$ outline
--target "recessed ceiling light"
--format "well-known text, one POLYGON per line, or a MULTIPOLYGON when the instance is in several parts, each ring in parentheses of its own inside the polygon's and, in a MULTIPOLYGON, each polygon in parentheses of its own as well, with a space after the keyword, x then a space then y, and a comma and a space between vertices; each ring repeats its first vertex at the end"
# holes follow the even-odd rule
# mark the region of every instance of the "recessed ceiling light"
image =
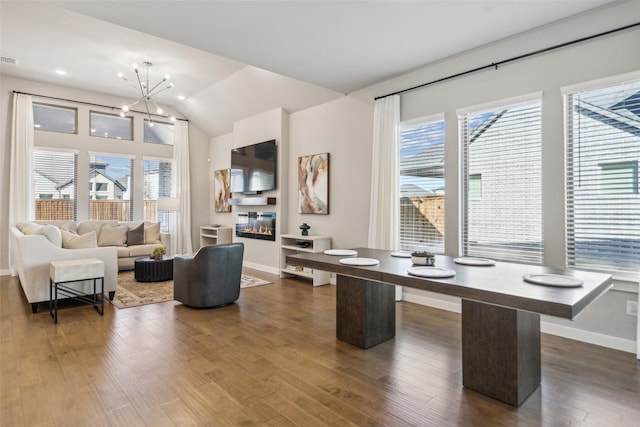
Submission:
POLYGON ((187 98, 183 95, 179 95, 176 97, 180 100, 184 100, 187 98))
POLYGON ((67 74, 66 70, 58 69, 54 71, 57 73, 57 74, 62 76, 67 74))

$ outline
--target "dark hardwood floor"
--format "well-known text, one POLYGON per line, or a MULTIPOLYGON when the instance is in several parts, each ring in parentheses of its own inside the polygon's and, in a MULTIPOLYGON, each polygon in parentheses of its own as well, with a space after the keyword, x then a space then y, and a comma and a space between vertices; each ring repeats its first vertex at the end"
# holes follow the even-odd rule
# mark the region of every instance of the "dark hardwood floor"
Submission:
POLYGON ((460 315, 405 302, 397 304, 397 337, 365 351, 335 339, 335 286, 313 287, 308 283, 248 270, 249 274, 274 281, 271 285, 243 289, 237 303, 221 309, 193 310, 174 301, 120 310, 107 303, 102 318, 89 305, 61 309, 55 326, 46 310, 33 315, 16 278, 0 277, 0 426, 177 426, 290 425, 313 426, 335 425, 442 426, 637 426, 640 419, 640 363, 634 355, 548 335, 542 335, 542 386, 517 409, 461 387, 460 315))

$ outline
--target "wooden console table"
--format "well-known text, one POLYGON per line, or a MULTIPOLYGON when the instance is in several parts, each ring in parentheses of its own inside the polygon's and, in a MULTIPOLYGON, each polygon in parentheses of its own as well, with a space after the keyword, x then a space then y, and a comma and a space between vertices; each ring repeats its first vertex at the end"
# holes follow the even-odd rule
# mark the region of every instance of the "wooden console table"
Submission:
POLYGON ((451 257, 437 256, 435 266, 456 271, 456 275, 449 278, 436 279, 411 276, 406 272, 412 265, 410 259, 392 257, 388 251, 357 247, 358 257, 379 259, 381 264, 374 266, 355 266, 339 264, 340 257, 316 253, 288 255, 286 262, 337 273, 336 330, 337 338, 362 348, 368 348, 395 337, 395 305, 393 285, 405 286, 454 296, 462 298, 462 340, 463 386, 518 407, 539 386, 541 377, 540 346, 540 314, 572 319, 611 286, 611 275, 597 273, 559 270, 541 266, 500 262, 490 268, 455 264, 451 257), (548 287, 525 282, 521 277, 525 274, 563 274, 581 279, 584 283, 582 287, 568 288, 548 287))

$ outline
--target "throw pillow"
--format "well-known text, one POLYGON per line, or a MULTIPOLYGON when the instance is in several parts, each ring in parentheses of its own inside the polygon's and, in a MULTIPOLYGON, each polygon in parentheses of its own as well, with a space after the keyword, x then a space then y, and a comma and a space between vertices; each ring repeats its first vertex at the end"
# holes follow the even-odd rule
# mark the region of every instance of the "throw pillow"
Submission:
POLYGON ((137 245, 141 245, 145 244, 144 224, 140 223, 137 227, 129 228, 127 232, 127 246, 137 245))
POLYGON ((127 233, 129 229, 126 225, 118 226, 112 226, 109 224, 104 224, 100 232, 97 242, 99 247, 110 246, 125 246, 127 241, 127 233))
POLYGON ((78 249, 97 248, 97 243, 96 232, 92 230, 91 232, 72 238, 66 241, 66 246, 62 246, 68 249, 78 249))
POLYGON ((69 247, 70 242, 80 236, 78 234, 63 227, 59 229, 61 230, 62 240, 62 247, 68 249, 69 247))
POLYGON ((145 224, 144 233, 144 240, 146 244, 161 243, 160 236, 160 222, 156 222, 151 224, 147 223, 145 224))

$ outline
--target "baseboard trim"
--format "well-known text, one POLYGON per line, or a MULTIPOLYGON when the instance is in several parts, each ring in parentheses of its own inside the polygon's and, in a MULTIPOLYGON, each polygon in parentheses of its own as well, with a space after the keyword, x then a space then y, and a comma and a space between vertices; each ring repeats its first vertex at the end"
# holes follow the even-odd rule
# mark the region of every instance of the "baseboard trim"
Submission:
POLYGON ((595 332, 587 331, 562 325, 541 321, 541 332, 592 344, 621 351, 636 354, 636 342, 631 340, 606 335, 595 332))
POLYGON ((6 276, 11 275, 11 270, 9 269, 3 269, 5 270, 0 270, 0 276, 6 276))
MULTIPOLYGON (((541 332, 591 344, 635 354, 637 350, 637 345, 635 341, 622 338, 614 337, 602 334, 547 322, 541 320, 541 332)), ((446 301, 426 296, 411 294, 405 292, 403 296, 404 301, 410 302, 457 313, 461 313, 461 302, 456 302, 446 301)))
POLYGON ((263 265, 250 262, 244 261, 242 266, 249 268, 265 272, 276 275, 279 275, 280 272, 278 268, 275 268, 263 265))

